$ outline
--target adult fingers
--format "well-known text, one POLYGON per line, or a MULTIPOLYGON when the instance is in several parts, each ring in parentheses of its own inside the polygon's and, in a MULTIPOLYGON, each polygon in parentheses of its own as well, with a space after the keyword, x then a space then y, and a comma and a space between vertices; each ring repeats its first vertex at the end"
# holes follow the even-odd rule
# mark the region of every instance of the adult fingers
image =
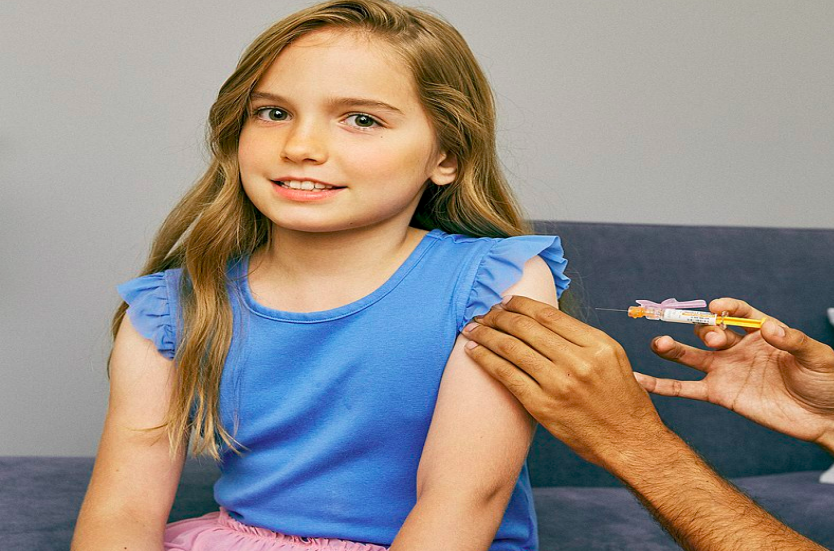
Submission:
POLYGON ((513 296, 505 298, 505 302, 495 306, 498 310, 502 309, 524 315, 534 320, 554 333, 569 341, 581 346, 588 346, 592 345, 601 338, 610 338, 602 332, 580 321, 550 305, 524 296, 513 296))
MULTIPOLYGON (((752 319, 772 318, 766 314, 750 305, 746 302, 742 300, 728 297, 712 300, 709 306, 710 311, 717 314, 725 312, 732 317, 738 317, 752 319)), ((760 330, 755 328, 743 328, 744 333, 749 334, 760 330)))
POLYGON ((537 382, 521 369, 511 362, 498 355, 486 346, 477 345, 473 340, 465 345, 465 352, 489 374, 507 388, 526 408, 534 393, 541 390, 537 382))
POLYGON ((724 297, 710 301, 709 309, 711 312, 719 314, 725 311, 732 317, 738 317, 754 319, 761 319, 769 316, 742 300, 730 297, 724 297))
MULTIPOLYGON (((480 345, 474 348, 485 347, 497 356, 513 364, 537 381, 543 372, 553 365, 546 356, 542 355, 535 347, 531 347, 528 343, 502 330, 503 324, 497 318, 505 319, 509 316, 524 317, 517 314, 512 314, 505 312, 501 315, 493 315, 491 323, 496 327, 478 323, 469 324, 464 329, 464 336, 480 345)), ((546 347, 554 348, 553 336, 544 328, 538 329, 546 334, 543 340, 550 342, 546 347)), ((561 355, 570 355, 569 351, 565 350, 566 342, 561 355)), ((534 323, 526 317, 527 323, 534 323)))
POLYGON ((761 331, 762 336, 766 342, 779 349, 790 353, 803 365, 809 368, 822 371, 834 372, 834 350, 830 347, 809 337, 804 333, 796 329, 793 329, 771 319, 770 319, 763 324, 761 331))
POLYGON ((714 349, 721 350, 728 349, 737 344, 743 339, 743 335, 729 329, 724 329, 716 326, 696 325, 694 331, 696 336, 707 346, 714 349))
POLYGON ((671 379, 658 378, 637 372, 634 375, 639 384, 647 391, 658 395, 676 397, 681 397, 704 401, 708 401, 708 388, 706 383, 702 381, 683 381, 671 379))
POLYGON ((654 353, 662 358, 696 369, 703 372, 708 372, 713 359, 713 353, 686 345, 678 342, 668 336, 655 337, 651 344, 651 348, 654 353))
MULTIPOLYGON (((525 314, 494 307, 484 316, 476 317, 474 321, 484 326, 492 327, 517 339, 547 358, 552 361, 556 361, 569 354, 571 348, 580 348, 580 346, 562 336, 560 333, 553 331, 536 319, 530 317, 525 314)), ((481 341, 477 336, 469 336, 474 340, 481 341)), ((567 318, 569 317, 556 310, 557 313, 567 318)))

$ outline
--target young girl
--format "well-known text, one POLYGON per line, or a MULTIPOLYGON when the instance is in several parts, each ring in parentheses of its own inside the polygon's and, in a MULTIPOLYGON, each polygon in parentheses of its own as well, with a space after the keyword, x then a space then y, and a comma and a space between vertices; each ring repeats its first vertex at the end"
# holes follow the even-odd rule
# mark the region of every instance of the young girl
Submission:
POLYGON ((462 327, 509 294, 522 294, 553 304, 568 284, 558 237, 530 236, 497 163, 493 98, 487 81, 463 38, 447 23, 424 12, 380 0, 327 1, 290 16, 267 29, 246 51, 210 111, 211 166, 170 214, 157 235, 143 275, 118 287, 124 302, 113 320, 114 345, 109 362, 111 401, 91 482, 78 521, 72 549, 275 550, 537 550, 535 514, 525 458, 535 425, 516 399, 465 355, 462 327), (219 461, 221 475, 214 488, 220 511, 166 525, 188 446, 219 461))

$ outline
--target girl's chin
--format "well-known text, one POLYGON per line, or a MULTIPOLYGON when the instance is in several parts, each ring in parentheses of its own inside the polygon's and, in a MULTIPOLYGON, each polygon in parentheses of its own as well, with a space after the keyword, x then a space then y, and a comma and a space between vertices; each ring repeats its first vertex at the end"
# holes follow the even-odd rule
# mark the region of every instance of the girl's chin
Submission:
POLYGON ((333 224, 332 221, 328 222, 324 221, 317 223, 309 219, 301 221, 297 221, 289 220, 285 217, 278 221, 271 219, 273 232, 278 234, 285 233, 330 234, 355 229, 355 226, 343 224, 333 224))
MULTIPOLYGON (((287 217, 281 217, 280 222, 273 217, 268 217, 272 222, 272 226, 273 236, 282 234, 287 235, 292 235, 309 234, 310 237, 317 236, 328 236, 332 237, 336 234, 345 234, 353 232, 359 232, 366 234, 370 228, 374 226, 374 221, 365 221, 359 223, 355 220, 338 223, 334 223, 332 219, 327 221, 323 220, 319 222, 308 218, 304 220, 293 220, 287 217)), ((391 230, 384 228, 378 228, 380 231, 387 232, 391 230)))

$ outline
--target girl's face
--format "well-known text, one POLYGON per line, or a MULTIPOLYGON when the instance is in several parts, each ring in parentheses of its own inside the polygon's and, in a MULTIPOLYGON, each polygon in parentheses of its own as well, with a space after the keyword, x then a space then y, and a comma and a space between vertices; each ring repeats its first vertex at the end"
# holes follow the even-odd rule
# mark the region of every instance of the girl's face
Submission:
POLYGON ((308 232, 331 232, 376 226, 407 227, 427 183, 445 185, 455 180, 456 162, 437 150, 432 124, 419 101, 411 74, 386 43, 363 35, 326 29, 303 36, 282 52, 256 85, 251 97, 250 114, 241 132, 238 153, 243 188, 255 206, 279 228, 308 232), (316 192, 287 190, 275 182, 289 180, 300 181, 311 180, 342 188, 332 191, 316 192))

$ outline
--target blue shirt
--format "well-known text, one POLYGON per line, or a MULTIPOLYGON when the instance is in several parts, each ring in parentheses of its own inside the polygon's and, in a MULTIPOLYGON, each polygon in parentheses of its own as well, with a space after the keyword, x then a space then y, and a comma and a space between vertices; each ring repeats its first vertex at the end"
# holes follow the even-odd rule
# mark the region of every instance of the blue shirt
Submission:
MULTIPOLYGON (((476 238, 434 230, 427 234, 397 271, 378 289, 355 302, 330 310, 306 313, 278 311, 259 304, 252 297, 247 283, 248 257, 230 264, 228 287, 233 311, 234 331, 220 386, 220 416, 225 429, 247 448, 240 457, 226 448, 221 450, 221 475, 214 487, 215 500, 240 522, 287 534, 390 545, 416 501, 416 473, 434 409, 443 371, 459 332, 474 315, 484 314, 521 275, 525 261, 538 254, 550 265, 559 296, 569 283, 558 236, 525 236, 506 238, 476 238)), ((132 279, 117 289, 130 306, 128 314, 137 331, 154 342, 162 354, 171 359, 176 351, 180 268, 132 279)), ((526 464, 515 486, 503 520, 490 551, 536 550, 538 546, 534 506, 526 464)))

